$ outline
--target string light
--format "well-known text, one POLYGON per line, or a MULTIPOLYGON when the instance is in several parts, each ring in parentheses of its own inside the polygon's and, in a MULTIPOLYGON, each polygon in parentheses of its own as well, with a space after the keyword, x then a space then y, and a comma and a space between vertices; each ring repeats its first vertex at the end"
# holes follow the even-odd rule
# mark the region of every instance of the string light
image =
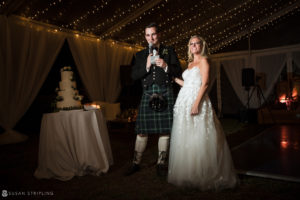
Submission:
MULTIPOLYGON (((139 10, 149 1, 141 0, 130 0, 127 4, 123 3, 118 6, 114 5, 112 0, 97 0, 93 5, 89 6, 86 10, 75 17, 70 16, 72 20, 67 23, 57 25, 57 32, 64 31, 68 29, 76 30, 79 36, 90 34, 95 34, 100 41, 110 38, 114 38, 120 42, 136 43, 132 46, 140 46, 146 43, 144 36, 144 24, 153 20, 157 21, 163 35, 169 36, 164 39, 164 43, 175 47, 180 57, 186 57, 186 42, 191 35, 197 34, 203 36, 211 48, 211 52, 216 52, 243 39, 249 34, 253 34, 276 24, 279 19, 290 14, 292 10, 278 14, 280 11, 288 6, 295 6, 294 12, 299 12, 298 0, 288 0, 290 1, 279 0, 275 1, 247 0, 240 3, 237 0, 238 5, 226 5, 222 3, 225 1, 210 1, 206 0, 192 1, 178 1, 176 5, 170 1, 163 0, 128 22, 122 23, 114 29, 109 30, 125 18, 139 10), (110 15, 105 14, 106 8, 112 10, 110 15), (232 8, 229 11, 221 6, 232 8), (130 34, 124 36, 124 32, 128 32, 130 34), (97 23, 93 18, 99 19, 97 23)), ((46 14, 50 14, 59 3, 65 8, 68 7, 60 0, 52 0, 45 8, 35 11, 33 15, 25 14, 24 16, 46 22, 51 19, 45 18, 46 14)), ((32 13, 30 6, 24 6, 24 12, 32 13)), ((5 2, 0 0, 0 9, 8 5, 5 2)), ((65 13, 57 11, 61 18, 65 13)), ((54 17, 51 22, 58 24, 54 17)))
POLYGON ((34 19, 37 19, 38 16, 39 18, 39 16, 47 13, 50 9, 50 8, 55 6, 62 2, 62 0, 55 0, 50 3, 49 4, 47 7, 42 10, 37 10, 34 15, 28 18, 34 19))
POLYGON ((105 41, 100 39, 98 36, 84 33, 67 29, 66 29, 52 25, 37 21, 29 19, 29 18, 14 16, 15 17, 19 19, 17 22, 22 25, 28 27, 37 31, 41 31, 44 30, 44 31, 56 34, 59 33, 66 34, 70 34, 74 36, 75 38, 79 38, 85 40, 90 40, 98 43, 102 41, 107 43, 110 45, 118 45, 117 48, 123 48, 130 51, 135 52, 136 52, 142 49, 142 47, 122 42, 120 42, 112 40, 107 40, 105 41))
MULTIPOLYGON (((295 5, 294 7, 292 6, 285 11, 281 13, 277 14, 271 10, 269 16, 264 20, 257 19, 257 21, 252 24, 252 27, 256 27, 250 30, 250 34, 254 34, 253 33, 261 30, 266 28, 268 26, 273 26, 276 22, 279 19, 284 16, 291 12, 290 8, 291 9, 296 11, 299 5, 295 5)), ((233 34, 236 35, 240 35, 238 36, 232 37, 231 39, 227 41, 223 41, 219 44, 218 44, 211 48, 211 51, 214 52, 225 47, 226 46, 231 45, 233 41, 235 41, 239 40, 243 37, 249 34, 249 30, 245 30, 243 28, 240 32, 233 34)), ((278 9, 276 10, 281 10, 282 8, 278 9)), ((269 8, 273 8, 272 6, 269 8)), ((229 38, 229 36, 226 37, 229 38)))
MULTIPOLYGON (((240 37, 240 32, 245 32, 244 36, 248 34, 249 25, 246 25, 242 23, 240 23, 236 30, 232 30, 230 29, 234 29, 235 25, 232 25, 232 27, 228 27, 222 31, 225 33, 220 32, 219 36, 217 37, 212 37, 215 38, 213 42, 217 43, 215 42, 222 41, 210 49, 212 53, 224 48, 226 46, 231 45, 236 42, 242 39, 241 35, 240 37), (228 38, 229 38, 231 39, 227 39, 228 38)), ((267 25, 271 25, 270 24, 269 22, 273 22, 273 21, 279 17, 277 16, 272 18, 275 12, 273 7, 271 4, 270 9, 266 8, 263 10, 268 11, 269 9, 269 14, 266 14, 270 19, 267 25)), ((178 50, 180 56, 186 57, 186 46, 182 46, 177 49, 177 52, 178 50)), ((249 22, 251 18, 253 21, 254 17, 252 16, 247 19, 247 22, 249 22)), ((261 19, 257 19, 258 23, 261 19)), ((276 10, 279 10, 283 8, 279 7, 280 8, 276 10)), ((183 39, 182 35, 181 37, 180 36, 181 40, 183 39)), ((239 6, 240 9, 243 6, 239 6)), ((248 10, 251 7, 247 7, 248 10)), ((235 11, 238 8, 234 8, 235 11)), ((286 13, 282 15, 282 16, 286 14, 286 13)), ((203 34, 201 35, 205 35, 207 34, 203 34)), ((208 43, 210 43, 208 39, 208 43)), ((225 13, 227 16, 228 14, 225 13)), ((297 8, 297 6, 294 7, 297 8)), ((228 17, 231 18, 231 16, 228 17)), ((254 21, 253 24, 255 24, 254 21)))
MULTIPOLYGON (((160 27, 166 27, 172 22, 181 18, 185 18, 185 17, 182 13, 182 15, 173 14, 173 16, 169 17, 168 17, 166 21, 159 24, 160 27)), ((136 33, 125 39, 125 41, 128 40, 138 37, 143 36, 144 28, 145 27, 141 27, 136 33)), ((170 29, 166 29, 161 32, 164 34, 168 32, 174 31, 175 28, 179 28, 181 26, 177 24, 176 26, 173 25, 172 27, 170 24, 171 28, 170 29)), ((152 8, 157 11, 163 8, 169 5, 163 3, 160 5, 156 6, 156 8, 152 8)), ((151 14, 149 11, 148 13, 144 13, 144 16, 139 18, 138 20, 140 20, 145 17, 146 17, 151 14)), ((132 21, 134 22, 129 23, 129 25, 136 23, 136 21, 132 21)), ((194 8, 190 8, 191 11, 194 8)), ((140 43, 141 43, 141 41, 137 41, 140 43)), ((143 40, 143 37, 142 38, 143 40)))
POLYGON ((0 2, 0 9, 5 7, 6 6, 6 2, 5 1, 1 1, 3 2, 0 2))
MULTIPOLYGON (((190 32, 196 33, 200 30, 205 30, 205 27, 210 26, 210 25, 215 23, 220 24, 225 21, 229 21, 229 19, 233 17, 234 13, 235 15, 237 11, 237 9, 241 9, 254 1, 253 0, 249 0, 237 6, 225 13, 220 15, 213 18, 208 19, 207 21, 200 25, 195 27, 195 28, 190 30, 188 34, 188 32, 183 32, 179 34, 179 37, 183 39, 187 39, 190 35, 190 32)), ((177 42, 177 39, 172 38, 167 41, 167 42, 173 44, 177 42)), ((220 35, 222 35, 221 33, 220 35)))
MULTIPOLYGON (((145 4, 146 4, 146 1, 142 0, 144 1, 138 1, 134 4, 129 5, 129 8, 128 8, 124 10, 118 9, 113 13, 112 18, 108 19, 105 21, 97 24, 95 27, 89 28, 90 31, 95 32, 96 32, 102 29, 108 25, 109 24, 114 24, 114 23, 117 19, 121 19, 130 14, 135 12, 135 10, 141 7, 145 4)), ((107 37, 108 36, 117 31, 120 31, 124 26, 125 25, 121 26, 116 30, 110 32, 104 35, 103 38, 107 37)))
POLYGON ((96 13, 101 13, 105 7, 109 5, 110 1, 111 0, 103 1, 105 0, 100 0, 102 1, 98 1, 95 5, 92 6, 92 10, 89 10, 85 13, 79 17, 75 19, 70 23, 65 25, 62 25, 62 27, 66 27, 66 28, 78 25, 79 23, 88 18, 88 16, 98 14, 96 13))
MULTIPOLYGON (((236 13, 243 13, 238 11, 243 10, 244 10, 247 5, 249 10, 250 6, 250 4, 255 5, 252 0, 249 0, 245 2, 220 15, 218 15, 213 18, 208 19, 207 21, 199 25, 189 31, 183 31, 178 35, 174 38, 170 38, 168 42, 174 45, 175 43, 175 45, 179 43, 183 40, 187 40, 190 36, 191 35, 195 34, 202 35, 209 35, 206 39, 209 45, 212 41, 213 39, 215 43, 218 40, 223 40, 226 36, 224 35, 228 32, 230 35, 229 30, 238 25, 234 24, 230 27, 226 27, 215 36, 215 34, 208 34, 208 31, 213 29, 212 23, 213 24, 221 24, 231 20, 236 13), (201 30, 201 33, 199 33, 199 30, 201 30)), ((178 48, 180 49, 177 51, 183 52, 184 50, 183 56, 185 53, 186 49, 185 45, 178 48)), ((248 20, 249 22, 249 17, 248 20)))
MULTIPOLYGON (((194 28, 196 29, 194 30, 187 30, 181 29, 181 32, 185 33, 187 36, 184 38, 181 36, 184 35, 179 33, 179 36, 175 36, 175 38, 167 40, 166 43, 171 44, 175 44, 179 42, 178 39, 178 38, 185 39, 193 32, 201 28, 203 28, 206 26, 208 26, 207 30, 213 29, 212 28, 211 24, 216 21, 215 20, 215 19, 210 19, 209 22, 204 23, 202 26, 194 28)), ((196 15, 193 16, 187 19, 179 24, 171 26, 170 27, 172 28, 166 29, 163 32, 163 34, 173 32, 177 27, 177 29, 188 22, 192 22, 193 20, 197 20, 196 15)), ((186 16, 181 13, 180 15, 179 15, 175 13, 175 16, 172 16, 168 18, 162 24, 158 24, 162 27, 167 27, 174 21, 179 19, 177 18, 183 17, 181 18, 186 18, 186 16)), ((144 41, 143 32, 144 32, 143 28, 140 28, 139 31, 136 32, 139 32, 125 39, 128 40, 135 38, 140 38, 140 42, 139 40, 138 43, 141 43, 141 41, 144 41)), ((216 6, 214 5, 210 6, 212 7, 207 8, 208 12, 211 8, 212 9, 216 6)), ((204 11, 202 10, 199 11, 199 16, 201 16, 201 13, 204 11)), ((195 8, 200 7, 199 5, 195 4, 195 8)), ((250 1, 246 2, 243 5, 247 5, 248 2, 252 2, 250 1)), ((194 10, 193 6, 191 9, 190 7, 190 11, 194 10)), ((223 19, 223 16, 221 16, 219 18, 223 19)), ((203 1, 201 1, 200 4, 203 4, 203 1)), ((216 19, 219 19, 217 15, 216 19)), ((241 5, 240 5, 241 8, 243 6, 241 5)), ((236 7, 235 9, 232 10, 236 10, 236 7)), ((231 11, 227 12, 230 13, 231 11)), ((227 19, 225 18, 224 18, 225 20, 227 19)), ((216 22, 219 23, 221 22, 216 22)))
MULTIPOLYGON (((133 26, 143 19, 148 17, 148 16, 152 14, 152 11, 156 11, 162 9, 166 6, 166 4, 162 2, 163 3, 159 4, 151 9, 150 11, 142 13, 144 14, 140 16, 140 17, 133 21, 129 22, 126 26, 133 26)), ((143 37, 144 27, 141 28, 139 28, 139 30, 135 33, 131 35, 131 36, 124 39, 122 40, 124 41, 133 40, 131 39, 137 38, 141 38, 142 35, 143 37)), ((141 43, 141 41, 137 41, 137 43, 141 43)), ((166 2, 167 4, 167 1, 166 2)))

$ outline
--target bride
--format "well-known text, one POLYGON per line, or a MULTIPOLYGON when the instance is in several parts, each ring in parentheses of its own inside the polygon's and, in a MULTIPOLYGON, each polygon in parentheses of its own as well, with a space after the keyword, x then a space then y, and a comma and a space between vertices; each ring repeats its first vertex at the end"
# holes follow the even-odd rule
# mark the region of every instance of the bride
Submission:
POLYGON ((207 59, 208 49, 205 41, 200 36, 192 36, 189 41, 188 46, 188 54, 189 62, 188 69, 184 71, 182 76, 184 81, 175 77, 175 82, 182 87, 178 95, 174 108, 174 114, 172 131, 171 136, 168 178, 168 182, 178 186, 191 187, 197 188, 201 190, 218 190, 228 188, 233 188, 237 183, 237 178, 228 146, 220 123, 216 116, 207 93, 209 73, 209 65, 207 59))

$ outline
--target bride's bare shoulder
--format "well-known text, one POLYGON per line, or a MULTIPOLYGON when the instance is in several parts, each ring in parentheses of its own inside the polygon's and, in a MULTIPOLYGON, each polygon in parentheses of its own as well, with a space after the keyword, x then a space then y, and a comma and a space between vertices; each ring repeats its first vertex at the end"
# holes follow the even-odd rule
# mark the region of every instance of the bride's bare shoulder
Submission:
POLYGON ((202 58, 199 62, 201 67, 209 67, 209 63, 207 59, 208 58, 202 58))

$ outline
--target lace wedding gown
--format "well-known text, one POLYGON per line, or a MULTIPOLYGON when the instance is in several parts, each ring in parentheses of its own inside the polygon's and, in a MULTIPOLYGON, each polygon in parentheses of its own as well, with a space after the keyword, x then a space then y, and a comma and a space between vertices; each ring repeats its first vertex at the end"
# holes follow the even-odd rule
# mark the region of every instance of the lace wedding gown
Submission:
POLYGON ((199 106, 199 114, 191 117, 191 108, 197 96, 201 83, 200 69, 197 66, 192 68, 185 70, 183 74, 184 84, 179 93, 174 108, 174 115, 170 146, 169 166, 168 175, 168 182, 179 186, 194 187, 203 190, 231 188, 235 186, 237 182, 237 178, 230 153, 223 130, 219 121, 216 116, 211 104, 209 97, 205 94, 199 106))

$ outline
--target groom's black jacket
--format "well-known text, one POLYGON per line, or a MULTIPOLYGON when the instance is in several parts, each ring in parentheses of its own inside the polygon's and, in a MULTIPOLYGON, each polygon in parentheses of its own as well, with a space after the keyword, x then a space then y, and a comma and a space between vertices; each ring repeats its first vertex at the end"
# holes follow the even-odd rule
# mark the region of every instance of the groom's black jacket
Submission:
POLYGON ((142 79, 142 84, 143 88, 145 88, 154 84, 172 86, 174 76, 175 77, 180 77, 182 72, 182 69, 179 62, 177 55, 172 47, 168 47, 161 44, 159 49, 159 53, 160 57, 161 58, 167 63, 168 67, 167 72, 163 69, 154 65, 151 66, 149 72, 147 72, 146 67, 147 58, 149 54, 149 48, 147 48, 137 53, 136 54, 134 65, 132 69, 131 76, 134 80, 142 79))

